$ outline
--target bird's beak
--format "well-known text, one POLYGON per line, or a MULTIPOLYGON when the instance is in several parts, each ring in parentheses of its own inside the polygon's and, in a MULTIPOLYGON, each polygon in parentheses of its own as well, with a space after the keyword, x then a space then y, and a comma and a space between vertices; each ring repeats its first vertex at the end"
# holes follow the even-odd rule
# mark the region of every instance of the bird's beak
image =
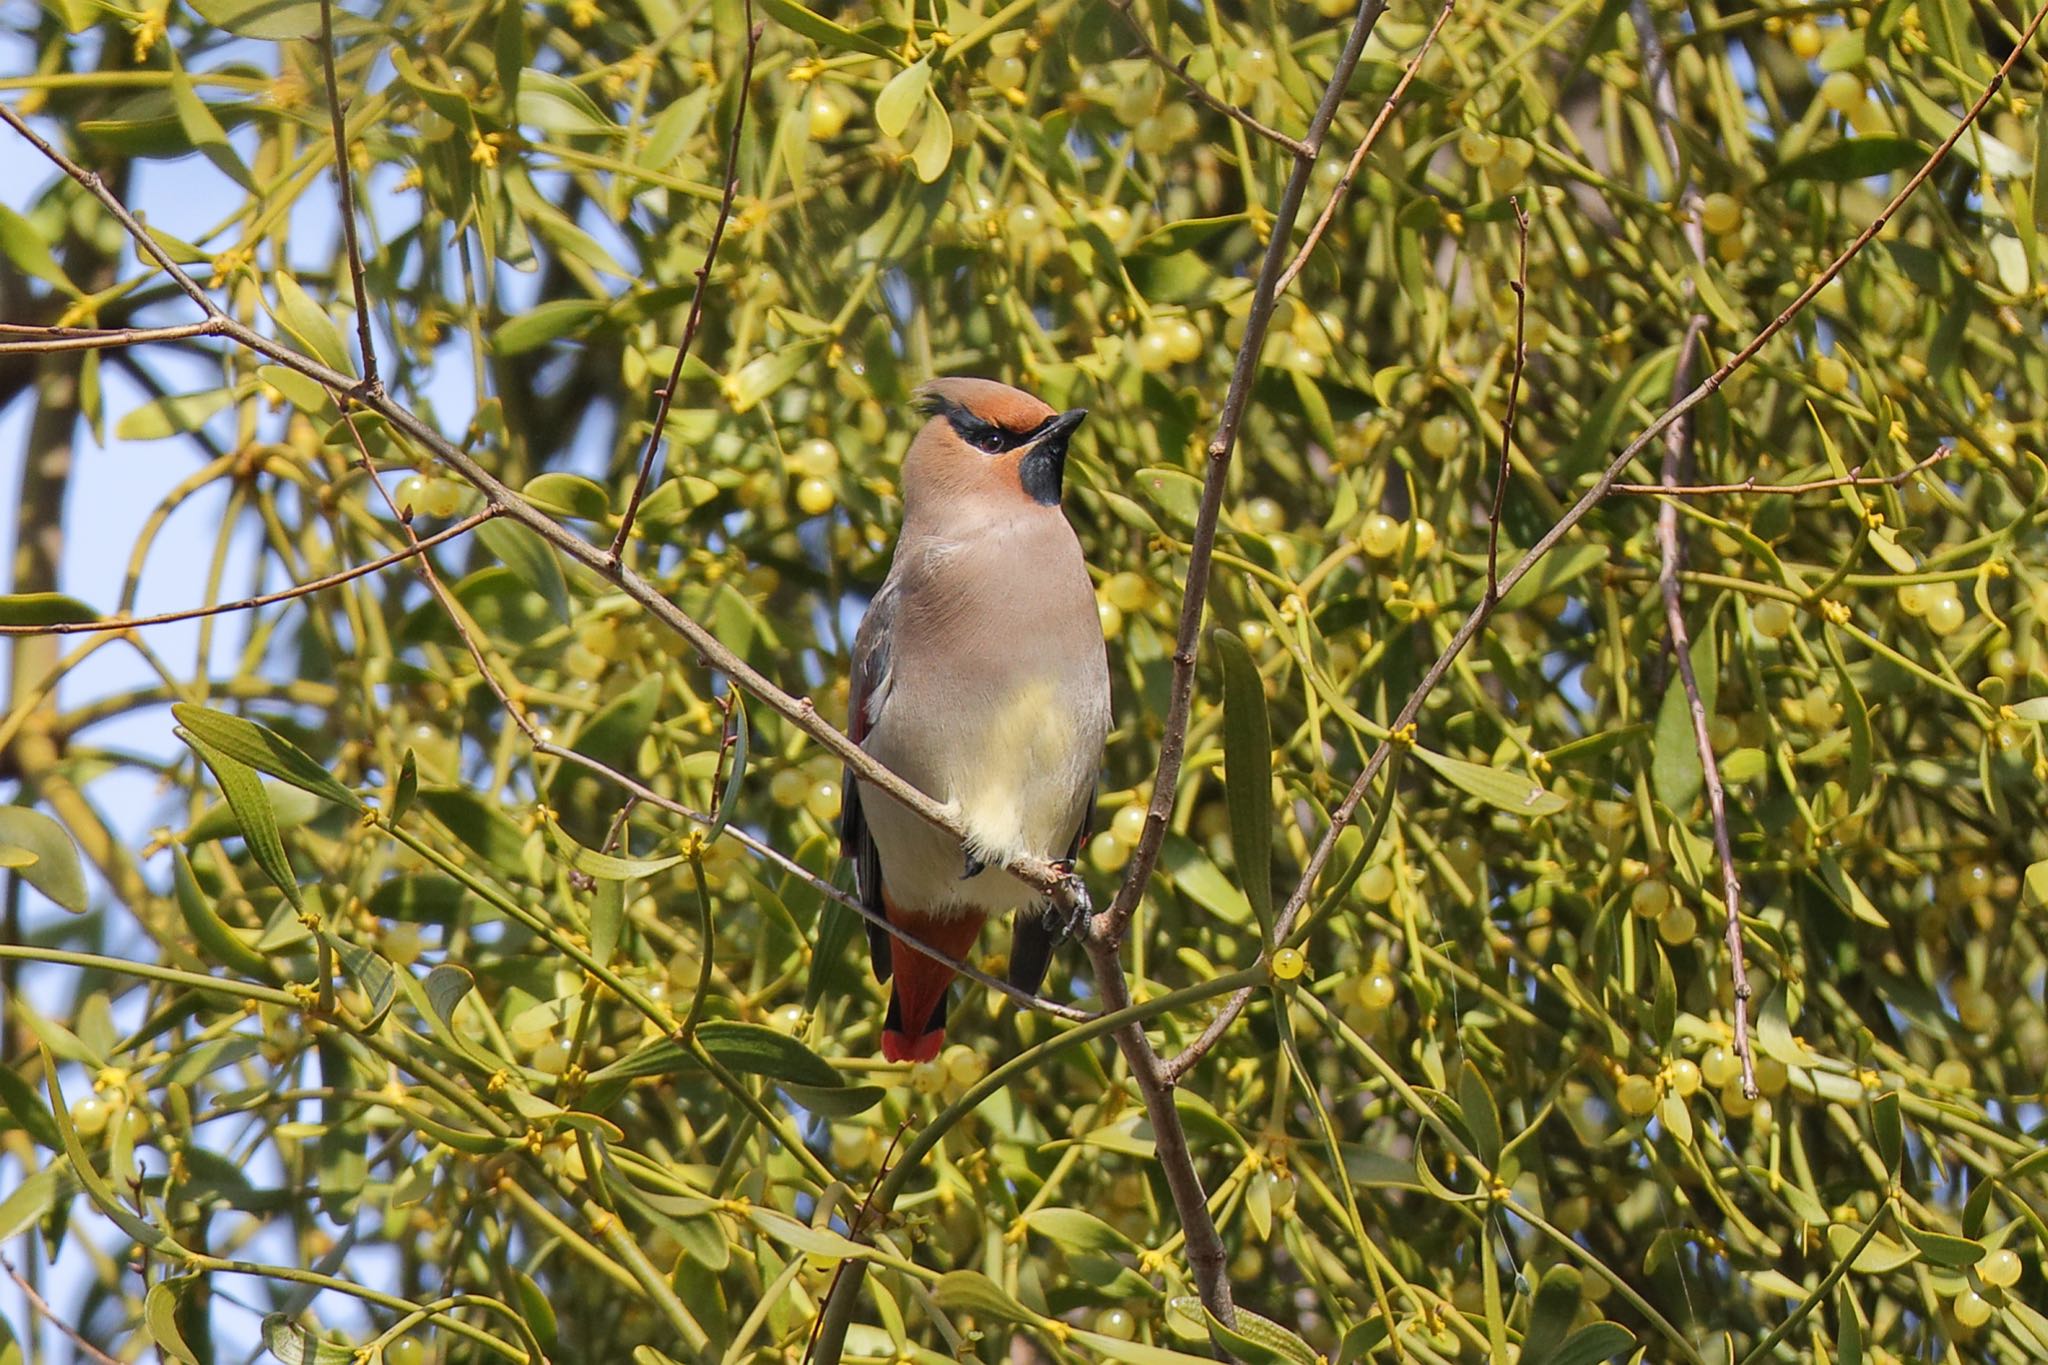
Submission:
POLYGON ((1075 409, 1060 414, 1047 423, 1041 433, 1026 450, 1019 463, 1020 480, 1026 493, 1042 505, 1057 505, 1061 498, 1065 463, 1071 435, 1087 416, 1087 409, 1075 409))

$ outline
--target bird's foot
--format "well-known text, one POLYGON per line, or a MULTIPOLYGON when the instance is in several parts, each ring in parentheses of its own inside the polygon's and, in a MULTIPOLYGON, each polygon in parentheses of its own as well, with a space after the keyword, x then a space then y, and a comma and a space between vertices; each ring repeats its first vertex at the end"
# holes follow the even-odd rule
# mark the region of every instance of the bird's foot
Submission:
POLYGON ((985 860, 977 856, 972 851, 965 851, 963 869, 960 880, 970 880, 986 870, 988 864, 985 860))
POLYGON ((1094 912, 1091 899, 1084 880, 1076 871, 1074 859, 1060 859, 1051 865, 1064 879, 1063 887, 1065 894, 1055 904, 1054 917, 1062 919, 1062 931, 1067 937, 1078 938, 1084 935, 1094 912))

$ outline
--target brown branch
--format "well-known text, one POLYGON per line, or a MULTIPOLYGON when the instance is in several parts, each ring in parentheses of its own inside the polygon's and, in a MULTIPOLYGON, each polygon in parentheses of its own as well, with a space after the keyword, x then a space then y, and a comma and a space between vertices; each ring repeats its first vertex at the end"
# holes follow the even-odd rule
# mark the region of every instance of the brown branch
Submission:
POLYGON ((1344 201, 1359 170, 1404 97, 1419 68, 1454 9, 1458 0, 1446 0, 1419 48, 1406 65, 1402 75, 1349 160, 1344 173, 1296 254, 1280 277, 1277 290, 1284 292, 1298 276, 1344 201))
POLYGON ((1205 480, 1192 537, 1182 605, 1176 632, 1169 700, 1146 820, 1117 895, 1109 910, 1093 918, 1090 935, 1118 946, 1151 878, 1175 802, 1191 710, 1197 643, 1206 605, 1216 531, 1227 477, 1278 294, 1282 262, 1319 152, 1365 45, 1386 5, 1386 0, 1363 0, 1351 33, 1343 49, 1276 210, 1218 426, 1207 447, 1205 480))
POLYGON ((231 602, 134 618, 105 618, 91 621, 63 622, 41 625, 0 625, 0 636, 37 636, 124 631, 128 629, 172 623, 260 608, 305 596, 357 579, 410 559, 503 514, 503 508, 488 505, 480 511, 426 538, 413 538, 407 546, 379 558, 290 588, 231 602))
POLYGON ((5 1255, 0 1255, 0 1265, 22 1293, 34 1312, 39 1313, 78 1348, 95 1365, 123 1365, 120 1361, 97 1348, 53 1309, 30 1282, 5 1255))
MULTIPOLYGON (((1191 712, 1197 644, 1205 612, 1221 501, 1279 290, 1279 278, 1314 165, 1386 0, 1363 0, 1301 147, 1269 228, 1269 237, 1217 429, 1207 447, 1204 485, 1193 534, 1176 637, 1168 707, 1145 823, 1119 891, 1108 910, 1088 920, 1084 942, 1105 1003, 1128 998, 1119 963, 1122 941, 1152 876, 1176 799, 1191 712)), ((1140 1026, 1120 1028, 1116 1037, 1155 1126, 1156 1151, 1180 1220, 1192 1279, 1207 1310, 1225 1324, 1235 1324, 1236 1314, 1224 1249, 1187 1146, 1172 1096, 1172 1083, 1140 1026)))
POLYGON ((681 372, 701 322, 706 286, 729 221, 738 188, 737 162, 747 112, 752 74, 762 26, 754 22, 752 0, 746 0, 745 21, 748 26, 743 69, 736 111, 727 146, 723 189, 719 209, 702 263, 696 268, 691 304, 671 372, 665 385, 657 391, 652 424, 629 499, 607 554, 610 561, 619 562, 651 478, 665 422, 681 380, 681 372))
POLYGON ((0 323, 0 338, 19 336, 21 340, 0 340, 0 354, 43 354, 115 348, 160 341, 169 341, 219 334, 221 329, 212 320, 195 323, 158 327, 109 328, 37 327, 0 323))
POLYGON ((1143 54, 1163 71, 1180 81, 1194 99, 1206 107, 1238 123, 1256 136, 1283 148, 1297 158, 1314 158, 1311 142, 1295 138, 1263 122, 1243 108, 1212 93, 1186 70, 1185 60, 1175 63, 1153 42, 1133 8, 1134 0, 1109 0, 1110 5, 1122 14, 1143 54))
POLYGON ((1617 495, 1649 495, 1673 497, 1761 494, 1796 495, 1848 487, 1898 487, 1953 454, 1953 446, 1941 445, 1931 454, 1906 469, 1887 475, 1862 475, 1862 464, 1852 466, 1846 475, 1788 484, 1760 484, 1754 477, 1735 483, 1705 484, 1681 484, 1668 482, 1653 484, 1616 483, 1610 491, 1617 495))
MULTIPOLYGON (((1740 918, 1742 898, 1740 876, 1734 859, 1724 786, 1711 740, 1707 712, 1691 655, 1691 639, 1685 619, 1679 576, 1685 556, 1676 500, 1667 500, 1659 510, 1656 531, 1661 561, 1657 580, 1681 689, 1686 700, 1721 873, 1725 939, 1730 956, 1730 972, 1733 995, 1733 1045, 1740 1063, 1743 1092, 1750 1100, 1757 1097, 1753 1052, 1749 1036, 1748 1003, 1753 993, 1746 970, 1740 918)), ((1691 423, 1681 420, 1666 431, 1661 475, 1668 484, 1678 482, 1690 457, 1691 423)), ((1674 373, 1674 388, 1684 382, 1694 362, 1705 320, 1697 315, 1683 342, 1674 373)))
POLYGON ((1527 253, 1529 221, 1516 196, 1510 195, 1509 200, 1517 226, 1517 273, 1512 286, 1515 298, 1514 338, 1507 403, 1503 420, 1499 463, 1488 521, 1487 578, 1486 596, 1492 598, 1498 595, 1498 556, 1499 534, 1509 478, 1514 426, 1522 377, 1526 360, 1525 329, 1527 290, 1527 253))
MULTIPOLYGON (((1677 500, 1667 499, 1660 505, 1655 529, 1659 552, 1658 585, 1680 687, 1687 705, 1721 876, 1725 939, 1730 959, 1734 1044, 1744 1095, 1753 1100, 1758 1096, 1747 1014, 1752 993, 1742 940, 1740 875, 1734 859, 1724 786, 1711 739, 1705 703, 1694 666, 1679 577, 1684 561, 1684 542, 1679 529, 1677 500)), ((1674 175, 1681 175, 1676 133, 1679 114, 1672 71, 1647 0, 1632 0, 1631 13, 1650 83, 1653 118, 1674 175)), ((1672 423, 1665 433, 1660 476, 1664 484, 1676 484, 1690 473, 1693 463, 1693 421, 1688 416, 1672 423)), ((1671 391, 1677 395, 1690 385, 1708 318, 1696 310, 1690 319, 1673 370, 1671 391)), ((1684 232, 1696 264, 1704 268, 1707 259, 1704 232, 1697 210, 1698 195, 1689 175, 1682 176, 1678 198, 1684 212, 1684 232)), ((1697 290, 1692 278, 1683 283, 1689 301, 1697 290)), ((1685 819, 1685 812, 1673 812, 1674 818, 1685 819)))
POLYGON ((332 27, 332 0, 320 0, 321 33, 318 41, 326 89, 335 155, 335 169, 339 192, 339 209, 355 306, 363 385, 369 392, 382 391, 378 372, 354 204, 351 169, 344 123, 344 112, 338 89, 332 27))
MULTIPOLYGON (((1668 429, 1715 392, 1791 322, 1874 239, 1943 162, 1995 97, 2048 18, 2048 5, 2034 13, 2009 54, 1959 122, 1865 228, 1852 239, 1769 324, 1645 428, 1612 459, 1600 476, 1500 581, 1502 595, 1524 578, 1611 492, 1621 472, 1668 429)), ((1330 825, 1313 850, 1279 920, 1275 941, 1283 941, 1293 930, 1330 860, 1339 835, 1353 822, 1358 808, 1396 746, 1405 746, 1425 702, 1498 607, 1499 596, 1483 600, 1459 626, 1408 697, 1388 729, 1393 738, 1377 747, 1332 814, 1330 825)), ((1248 988, 1230 997, 1205 1035, 1173 1058, 1163 1069, 1168 1081, 1177 1081, 1202 1058, 1248 1004, 1254 992, 1248 988)))
POLYGON ((32 129, 11 106, 0 102, 0 119, 102 204, 145 254, 170 276, 180 289, 218 324, 233 321, 188 274, 167 255, 143 225, 130 214, 97 173, 84 169, 32 129))

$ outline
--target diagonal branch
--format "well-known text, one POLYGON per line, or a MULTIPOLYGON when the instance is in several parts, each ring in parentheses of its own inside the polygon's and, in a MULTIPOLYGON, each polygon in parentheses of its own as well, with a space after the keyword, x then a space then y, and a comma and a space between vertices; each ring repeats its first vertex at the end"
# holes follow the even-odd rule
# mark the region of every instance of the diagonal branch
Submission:
POLYGON ((11 106, 0 103, 0 119, 102 204, 136 244, 138 249, 169 275, 178 287, 224 332, 229 329, 217 325, 233 321, 193 278, 167 255, 145 228, 107 187, 99 175, 80 166, 59 149, 35 132, 11 106))
POLYGON ((762 27, 753 20, 752 0, 746 0, 745 19, 748 29, 738 102, 727 146, 722 196, 703 262, 694 270, 695 280, 689 312, 668 380, 657 392, 652 424, 630 496, 607 556, 616 564, 629 538, 641 504, 650 483, 666 420, 681 379, 681 373, 701 322, 706 286, 732 212, 738 186, 737 162, 747 112, 752 75, 762 27))
POLYGON ((1851 467, 1846 474, 1820 479, 1782 484, 1760 483, 1753 477, 1734 483, 1702 484, 1684 484, 1664 482, 1654 484, 1616 483, 1610 491, 1617 495, 1646 495, 1672 497, 1720 495, 1797 495, 1848 487, 1898 487, 1950 456, 1955 448, 1942 444, 1931 454, 1905 469, 1889 475, 1865 475, 1861 464, 1851 467))
POLYGON ((114 618, 45 624, 0 624, 0 636, 39 636, 122 631, 250 610, 306 596, 368 575, 410 559, 503 514, 503 508, 489 506, 425 538, 411 538, 407 546, 373 560, 288 588, 232 602, 130 618, 114 618))
MULTIPOLYGON (((1682 397, 1673 402, 1610 461, 1599 477, 1499 581, 1502 596, 1532 571, 1614 488, 1622 471, 1685 415, 1722 387, 1730 376, 1746 365, 1829 285, 1883 230, 1900 208, 1924 185, 1983 114, 2048 18, 2048 5, 2033 14, 2009 54, 1958 123, 1876 215, 1769 324, 1682 397)), ((1497 609, 1501 596, 1485 597, 1464 620, 1413 689, 1387 730, 1395 737, 1377 747, 1332 814, 1330 825, 1312 852, 1278 922, 1275 942, 1285 941, 1303 919, 1307 903, 1332 858, 1339 835, 1353 823, 1359 806, 1397 747, 1404 747, 1424 704, 1497 609)), ((1167 1079, 1178 1080, 1200 1060, 1251 1000, 1254 991, 1247 987, 1231 997, 1202 1036, 1166 1064, 1167 1079)))
POLYGON ((1498 563, 1499 534, 1508 484, 1520 387, 1526 360, 1525 329, 1527 294, 1527 253, 1529 220, 1517 197, 1510 195, 1509 200, 1515 218, 1517 234, 1517 271, 1513 286, 1515 301, 1514 333, 1507 401, 1503 419, 1499 462, 1488 520, 1487 577, 1486 596, 1497 597, 1499 590, 1498 563))
POLYGON ((172 341, 219 334, 220 329, 210 321, 159 327, 107 328, 39 327, 0 323, 0 354, 52 354, 64 352, 108 349, 161 341, 172 341))
POLYGON ((1457 0, 1446 0, 1433 24, 1349 160, 1343 174, 1294 257, 1282 273, 1277 288, 1283 293, 1300 273, 1345 200, 1356 176, 1383 131, 1400 105, 1407 90, 1455 7, 1457 0))
POLYGON ((1155 44, 1134 10, 1134 0, 1109 0, 1110 5, 1121 13, 1144 55, 1163 71, 1180 81, 1196 101, 1238 123, 1255 135, 1285 149, 1297 158, 1315 158, 1310 142, 1295 138, 1265 123, 1241 107, 1214 94, 1188 72, 1185 59, 1178 63, 1173 61, 1155 44))
POLYGON ((320 0, 321 29, 319 43, 335 153, 335 171, 339 189, 339 209, 355 306, 363 385, 370 391, 382 390, 377 367, 353 197, 352 176, 344 124, 344 112, 338 89, 332 26, 332 0, 320 0))
POLYGON ((1386 6, 1386 0, 1363 0, 1276 210, 1218 426, 1206 449, 1207 467, 1191 543, 1182 607, 1176 633, 1168 707, 1146 820, 1117 896, 1108 911, 1095 917, 1089 930, 1091 937, 1119 946, 1154 870, 1176 798, 1191 711, 1197 645, 1206 607, 1213 550, 1224 489, 1279 290, 1279 277, 1314 165, 1365 45, 1386 6))
MULTIPOLYGON (((117 1359, 100 1350, 59 1314, 38 1292, 33 1283, 19 1271, 9 1259, 0 1254, 0 1266, 13 1281, 28 1303, 33 1312, 39 1314, 75 1345, 83 1354, 82 1358, 96 1365, 122 1365, 117 1359)), ((29 1322, 32 1340, 34 1324, 33 1316, 29 1322)))

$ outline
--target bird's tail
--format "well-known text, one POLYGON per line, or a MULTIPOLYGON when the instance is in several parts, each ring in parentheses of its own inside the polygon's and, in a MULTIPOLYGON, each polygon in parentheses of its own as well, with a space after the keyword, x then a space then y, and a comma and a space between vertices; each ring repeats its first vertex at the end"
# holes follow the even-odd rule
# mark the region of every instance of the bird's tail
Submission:
POLYGON ((893 1062, 921 1062, 935 1059, 944 1045, 948 989, 942 986, 939 994, 920 1030, 913 1033, 905 1028, 902 988, 900 984, 892 990, 885 1020, 881 1046, 884 1059, 893 1062))
MULTIPOLYGON (((948 991, 955 972, 951 967, 893 936, 890 942, 893 986, 882 1035, 882 1053, 888 1061, 929 1061, 936 1057, 944 1044, 948 991)), ((887 905, 891 921, 929 945, 959 959, 970 951, 985 918, 980 912, 946 916, 909 914, 891 904, 887 905)))

